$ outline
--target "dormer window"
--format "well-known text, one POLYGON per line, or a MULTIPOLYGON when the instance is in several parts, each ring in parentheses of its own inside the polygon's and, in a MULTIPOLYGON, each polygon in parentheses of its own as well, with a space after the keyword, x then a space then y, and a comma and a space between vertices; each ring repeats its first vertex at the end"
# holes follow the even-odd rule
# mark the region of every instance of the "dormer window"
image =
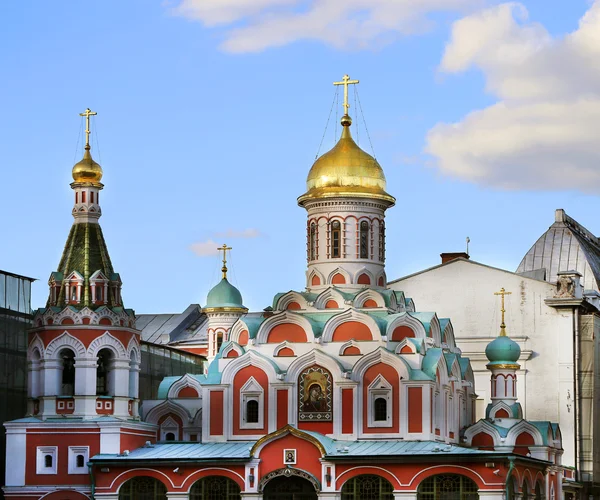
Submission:
POLYGON ((77 285, 74 284, 70 286, 71 296, 70 300, 73 302, 77 302, 77 285))

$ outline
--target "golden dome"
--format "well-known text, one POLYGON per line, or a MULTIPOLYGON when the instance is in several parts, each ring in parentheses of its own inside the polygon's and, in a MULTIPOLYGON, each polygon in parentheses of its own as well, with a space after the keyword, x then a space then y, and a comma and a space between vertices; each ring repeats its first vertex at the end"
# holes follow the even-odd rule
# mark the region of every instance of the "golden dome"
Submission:
POLYGON ((350 132, 351 118, 347 115, 343 115, 341 122, 343 128, 341 138, 333 148, 318 158, 313 165, 307 177, 307 192, 297 199, 300 205, 310 199, 344 196, 350 197, 373 198, 388 202, 392 206, 395 202, 395 198, 386 192, 386 180, 383 170, 376 159, 361 149, 352 138, 350 132))
POLYGON ((75 182, 85 182, 98 183, 102 180, 103 172, 101 166, 93 160, 88 146, 86 148, 84 154, 83 159, 74 165, 72 172, 72 176, 75 182))

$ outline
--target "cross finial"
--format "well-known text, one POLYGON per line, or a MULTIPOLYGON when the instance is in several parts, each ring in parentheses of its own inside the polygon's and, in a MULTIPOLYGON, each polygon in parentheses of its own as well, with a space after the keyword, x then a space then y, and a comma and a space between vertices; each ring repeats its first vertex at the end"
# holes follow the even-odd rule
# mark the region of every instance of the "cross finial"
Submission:
POLYGON ((223 246, 217 248, 218 251, 222 251, 223 253, 223 258, 222 263, 223 261, 222 271, 223 275, 222 276, 223 279, 226 279, 227 275, 227 270, 228 270, 226 265, 227 261, 227 256, 226 252, 232 249, 232 247, 228 247, 225 243, 223 246))
POLYGON ((90 116, 94 116, 97 115, 97 112, 93 112, 90 108, 87 108, 84 113, 80 113, 80 116, 85 116, 86 118, 86 131, 85 129, 86 137, 86 144, 85 149, 88 150, 90 149, 90 116))
POLYGON ((344 85, 344 104, 343 102, 344 110, 344 115, 348 115, 349 104, 348 103, 348 85, 353 84, 358 84, 360 80, 350 80, 349 74, 348 76, 347 74, 343 76, 342 81, 332 83, 335 85, 344 85))
POLYGON ((512 294, 512 292, 508 292, 503 288, 498 292, 493 293, 496 295, 500 295, 501 297, 501 319, 500 332, 500 336, 506 336, 505 313, 505 296, 508 295, 512 294))

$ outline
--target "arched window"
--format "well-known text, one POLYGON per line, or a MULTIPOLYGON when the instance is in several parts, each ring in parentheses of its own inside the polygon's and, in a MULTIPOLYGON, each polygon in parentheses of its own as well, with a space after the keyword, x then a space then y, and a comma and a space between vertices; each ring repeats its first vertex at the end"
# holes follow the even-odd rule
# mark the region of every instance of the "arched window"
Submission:
POLYGON ((374 400, 374 421, 387 421, 387 403, 386 399, 382 397, 379 397, 374 400))
POLYGON ((60 395, 65 396, 74 396, 75 380, 75 362, 74 358, 75 356, 72 350, 68 349, 62 349, 59 356, 62 362, 62 369, 61 380, 60 395))
POLYGON ((103 296, 104 286, 102 285, 96 285, 95 295, 96 301, 102 302, 104 301, 103 296))
POLYGON ((341 226, 340 222, 336 220, 331 223, 331 258, 341 258, 341 226))
POLYGON ((253 399, 247 401, 246 406, 246 423, 259 423, 259 402, 253 399))
POLYGON ((382 263, 385 259, 385 226, 383 222, 383 220, 380 225, 379 234, 379 259, 382 263))
POLYGON ((420 483, 418 489, 417 500, 443 500, 449 498, 456 500, 474 500, 479 499, 477 484, 469 478, 456 474, 441 474, 439 475, 431 476, 420 483))
POLYGON ((530 496, 529 495, 529 488, 527 482, 524 480, 522 487, 522 497, 521 495, 522 500, 529 500, 530 496))
POLYGON ((97 375, 96 394, 99 396, 109 396, 112 389, 110 379, 111 375, 112 361, 113 356, 111 351, 108 349, 103 349, 98 352, 97 371, 97 375))
POLYGON ((76 302, 77 300, 77 286, 76 284, 72 284, 70 288, 71 296, 71 301, 76 302))
POLYGON ((310 233, 309 238, 309 260, 311 261, 316 259, 316 225, 313 221, 313 223, 311 223, 309 233, 310 233))
POLYGON ((241 499, 240 487, 235 481, 229 478, 220 476, 209 476, 201 479, 192 486, 189 497, 190 500, 237 500, 241 499))
POLYGON ((94 203, 94 193, 92 190, 90 193, 90 199, 91 203, 94 203))
POLYGON ((172 432, 167 432, 165 435, 165 440, 168 441, 175 441, 175 434, 172 432))
POLYGON ((536 484, 535 491, 535 500, 542 500, 543 498, 543 488, 542 484, 538 481, 536 484))
POLYGON ((76 467, 79 468, 83 468, 85 465, 85 456, 80 454, 76 456, 76 467))
POLYGON ((53 456, 49 454, 48 454, 44 456, 44 467, 47 468, 52 468, 53 466, 53 456))
POLYGON ((348 480, 343 486, 341 492, 341 500, 393 500, 394 497, 392 484, 384 478, 376 475, 359 475, 348 480))
POLYGON ((366 221, 361 221, 360 225, 360 229, 359 248, 360 248, 359 253, 360 258, 369 258, 369 223, 366 221))
POLYGON ((151 477, 139 476, 131 479, 124 483, 119 490, 119 500, 167 500, 166 492, 167 492, 165 485, 157 479, 151 477))
POLYGON ((221 347, 223 342, 223 332, 217 332, 216 334, 215 332, 216 338, 216 353, 220 352, 221 347))

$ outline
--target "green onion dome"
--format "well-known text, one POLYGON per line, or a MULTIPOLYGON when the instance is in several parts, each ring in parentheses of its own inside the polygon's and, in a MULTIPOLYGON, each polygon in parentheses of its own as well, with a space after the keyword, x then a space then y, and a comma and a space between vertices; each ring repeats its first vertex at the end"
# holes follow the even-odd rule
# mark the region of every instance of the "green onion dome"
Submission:
POLYGON ((503 336, 501 335, 488 344, 485 351, 486 356, 490 362, 489 365, 511 364, 515 364, 518 360, 521 354, 521 350, 518 344, 507 336, 503 336))
POLYGON ((241 292, 236 287, 229 283, 227 279, 223 278, 218 284, 209 291, 206 304, 204 311, 209 312, 216 310, 225 311, 237 311, 244 312, 248 309, 243 305, 241 292))

